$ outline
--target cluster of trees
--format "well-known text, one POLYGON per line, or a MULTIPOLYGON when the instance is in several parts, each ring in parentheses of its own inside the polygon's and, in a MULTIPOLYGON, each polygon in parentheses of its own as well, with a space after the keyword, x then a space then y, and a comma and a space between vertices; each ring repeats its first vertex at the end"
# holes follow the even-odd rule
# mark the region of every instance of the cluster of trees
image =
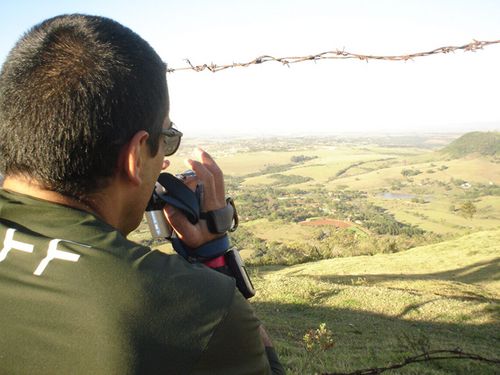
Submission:
MULTIPOLYGON (((347 191, 328 192, 321 189, 306 191, 297 189, 288 191, 274 187, 255 187, 251 189, 245 189, 235 192, 243 219, 248 221, 260 218, 266 218, 270 220, 282 220, 288 222, 300 222, 309 218, 320 217, 329 217, 358 223, 372 232, 379 234, 415 236, 423 234, 423 230, 415 226, 399 222, 392 214, 385 209, 368 202, 365 192, 355 191, 347 191)), ((294 180, 293 175, 290 179, 297 183, 300 179, 294 180)))
POLYGON ((280 164, 282 165, 274 164, 269 164, 271 165, 266 165, 264 168, 257 172, 251 173, 244 176, 244 177, 248 178, 249 177, 254 177, 269 174, 276 173, 280 173, 288 170, 294 166, 293 164, 280 164))
POLYGON ((368 202, 365 195, 359 192, 343 192, 337 194, 338 199, 334 201, 332 209, 335 213, 336 217, 344 220, 348 220, 360 223, 364 227, 377 234, 402 235, 413 236, 423 234, 423 230, 415 226, 400 222, 395 219, 394 215, 385 209, 368 202))
POLYGON ((319 156, 309 156, 301 155, 291 156, 291 162, 294 163, 303 163, 307 161, 316 159, 319 156))
POLYGON ((488 184, 474 183, 465 193, 465 197, 468 199, 476 199, 480 197, 487 196, 500 196, 500 186, 492 183, 488 184))
POLYGON ((408 249, 423 244, 435 242, 440 239, 437 235, 426 233, 420 236, 413 236, 401 235, 397 236, 383 235, 370 235, 351 229, 339 229, 325 226, 318 228, 315 237, 303 241, 287 242, 268 241, 255 237, 252 232, 245 228, 241 228, 231 234, 231 241, 237 248, 252 250, 253 255, 246 260, 247 265, 268 265, 272 264, 289 265, 324 259, 363 255, 373 255, 379 253, 391 253, 408 249))
POLYGON ((312 156, 299 155, 291 157, 291 163, 285 164, 271 164, 267 165, 263 168, 257 172, 251 173, 244 176, 245 178, 259 176, 269 174, 275 174, 283 172, 288 170, 297 165, 317 158, 317 156, 312 156))
POLYGON ((299 222, 311 217, 316 217, 324 215, 321 205, 318 201, 316 195, 300 190, 285 191, 274 187, 254 187, 251 189, 243 189, 233 194, 237 199, 242 221, 243 220, 249 221, 261 218, 266 218, 270 220, 282 220, 288 222, 299 222))
POLYGON ((274 174, 270 176, 270 177, 276 180, 275 186, 285 186, 295 184, 303 183, 312 180, 312 178, 307 176, 294 175, 274 174))

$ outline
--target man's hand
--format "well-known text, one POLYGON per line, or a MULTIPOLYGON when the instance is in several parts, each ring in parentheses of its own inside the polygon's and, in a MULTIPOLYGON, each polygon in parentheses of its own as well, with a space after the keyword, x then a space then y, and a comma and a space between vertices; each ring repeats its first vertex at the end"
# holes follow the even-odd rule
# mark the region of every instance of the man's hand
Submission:
MULTIPOLYGON (((202 185, 201 210, 206 212, 224 208, 226 204, 223 174, 221 170, 211 156, 203 150, 199 148, 195 151, 193 158, 186 161, 189 167, 196 173, 196 177, 188 177, 185 182, 190 188, 194 191, 198 184, 202 185)), ((220 236, 209 231, 205 220, 201 220, 195 225, 191 224, 183 214, 178 210, 171 206, 166 206, 164 210, 168 221, 175 231, 178 237, 188 246, 192 248, 196 248, 220 236)))

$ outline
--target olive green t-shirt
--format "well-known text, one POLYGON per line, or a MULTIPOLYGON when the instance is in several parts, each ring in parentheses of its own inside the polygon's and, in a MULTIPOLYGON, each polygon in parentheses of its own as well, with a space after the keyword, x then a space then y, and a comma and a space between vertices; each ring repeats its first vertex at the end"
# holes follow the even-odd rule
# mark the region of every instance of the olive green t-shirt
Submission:
POLYGON ((202 265, 191 264, 176 255, 167 255, 129 241, 113 228, 87 212, 0 190, 0 240, 4 243, 0 253, 0 374, 23 374, 255 374, 282 373, 282 368, 272 351, 267 355, 258 333, 259 322, 248 303, 236 289, 234 280, 202 265))

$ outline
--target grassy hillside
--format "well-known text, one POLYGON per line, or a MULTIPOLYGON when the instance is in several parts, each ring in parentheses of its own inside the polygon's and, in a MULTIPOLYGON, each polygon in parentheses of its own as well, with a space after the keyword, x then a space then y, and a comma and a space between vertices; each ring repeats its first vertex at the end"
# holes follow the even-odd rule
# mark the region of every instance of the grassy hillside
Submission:
POLYGON ((462 136, 443 149, 442 152, 450 155, 453 157, 458 158, 466 156, 470 154, 475 153, 486 156, 500 156, 500 132, 470 132, 462 136))
MULTIPOLYGON (((299 185, 303 188, 320 184, 326 184, 330 181, 342 176, 351 169, 365 164, 383 160, 396 160, 419 155, 426 151, 411 149, 390 149, 374 146, 370 147, 362 146, 342 146, 335 147, 316 147, 300 153, 307 156, 315 156, 316 158, 303 164, 293 165, 289 164, 292 156, 299 152, 276 152, 268 153, 260 152, 258 160, 267 161, 260 166, 277 165, 289 165, 283 172, 286 175, 298 175, 312 178, 311 182, 299 185)), ((229 174, 234 173, 239 174, 241 170, 246 170, 248 162, 245 156, 240 156, 237 164, 235 158, 221 158, 221 165, 229 174)), ((258 175, 246 178, 243 185, 274 184, 272 173, 262 173, 258 175)))
MULTIPOLYGON (((331 371, 346 371, 385 365, 424 350, 458 348, 489 357, 500 358, 500 304, 500 230, 475 233, 458 239, 394 254, 382 254, 369 257, 357 257, 327 260, 284 268, 274 267, 263 267, 253 270, 254 279, 258 292, 252 303, 271 331, 283 361, 291 374, 310 374, 331 371), (317 329, 323 322, 332 335, 331 341, 324 330, 318 339, 304 340, 304 336, 310 329, 317 329), (311 352, 305 349, 305 341, 316 346, 311 352), (333 347, 327 348, 330 341, 335 342, 333 347)), ((497 374, 499 368, 475 362, 454 360, 412 365, 393 373, 404 374, 497 374)))

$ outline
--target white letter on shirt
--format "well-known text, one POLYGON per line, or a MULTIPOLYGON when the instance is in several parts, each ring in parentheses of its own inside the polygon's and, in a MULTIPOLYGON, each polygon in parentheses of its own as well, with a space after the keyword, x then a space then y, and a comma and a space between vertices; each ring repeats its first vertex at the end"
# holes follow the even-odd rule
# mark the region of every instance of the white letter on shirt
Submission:
POLYGON ((57 246, 61 241, 74 243, 70 241, 66 241, 59 239, 54 239, 50 241, 49 246, 47 252, 47 256, 42 260, 33 274, 39 276, 41 275, 49 263, 51 261, 55 259, 66 260, 66 261, 77 262, 80 257, 80 255, 64 251, 57 249, 57 246))
POLYGON ((16 229, 9 228, 6 233, 4 241, 4 245, 0 253, 0 263, 5 259, 9 252, 13 249, 29 253, 32 253, 34 246, 30 244, 14 240, 13 236, 16 231, 16 229))

